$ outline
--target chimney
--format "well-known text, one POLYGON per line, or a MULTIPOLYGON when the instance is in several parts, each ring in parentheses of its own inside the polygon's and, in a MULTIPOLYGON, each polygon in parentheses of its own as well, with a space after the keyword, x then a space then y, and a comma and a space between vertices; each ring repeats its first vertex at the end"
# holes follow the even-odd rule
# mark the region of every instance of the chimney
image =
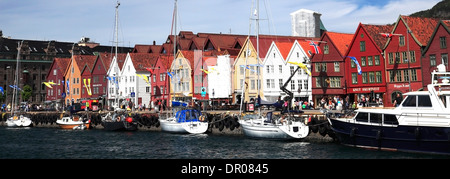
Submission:
POLYGON ((320 37, 321 35, 321 22, 320 18, 321 14, 313 11, 304 9, 300 9, 300 10, 294 12, 290 14, 291 16, 292 36, 311 37, 320 37))
POLYGON ((154 45, 156 45, 156 41, 154 39, 153 44, 154 45))

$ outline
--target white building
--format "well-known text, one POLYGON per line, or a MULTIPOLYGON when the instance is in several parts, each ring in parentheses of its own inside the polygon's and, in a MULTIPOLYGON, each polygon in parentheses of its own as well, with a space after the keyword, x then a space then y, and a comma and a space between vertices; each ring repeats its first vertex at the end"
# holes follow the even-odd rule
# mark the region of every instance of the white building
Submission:
POLYGON ((218 55, 217 58, 217 64, 214 66, 208 66, 208 93, 209 97, 213 100, 218 99, 225 99, 229 98, 232 94, 232 83, 231 70, 230 55, 218 55))
POLYGON ((118 102, 120 93, 119 92, 119 87, 118 83, 121 72, 122 67, 126 57, 126 54, 118 54, 118 58, 114 57, 113 57, 107 72, 108 86, 108 91, 107 96, 108 102, 108 106, 113 107, 118 107, 118 102))
POLYGON ((325 30, 322 23, 320 19, 321 15, 320 13, 309 10, 304 9, 300 9, 300 10, 294 12, 290 14, 291 16, 292 36, 310 37, 314 37, 318 38, 321 37, 321 29, 325 30))
MULTIPOLYGON (((309 48, 308 42, 303 39, 300 39, 293 42, 272 42, 270 47, 263 62, 263 87, 265 100, 275 102, 279 96, 283 97, 287 95, 286 93, 282 92, 280 88, 284 85, 286 81, 297 68, 298 66, 287 62, 292 62, 296 63, 301 62, 305 64, 310 69, 309 59, 310 55, 303 48, 309 48)), ((291 79, 286 88, 294 93, 294 97, 293 101, 303 101, 312 99, 311 88, 311 77, 301 68, 291 79)))

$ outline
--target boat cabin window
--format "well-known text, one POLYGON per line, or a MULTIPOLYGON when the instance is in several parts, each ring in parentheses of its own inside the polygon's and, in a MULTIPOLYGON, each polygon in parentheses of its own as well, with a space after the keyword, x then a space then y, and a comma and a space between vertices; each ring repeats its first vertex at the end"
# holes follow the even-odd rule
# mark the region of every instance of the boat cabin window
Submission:
POLYGON ((418 98, 418 107, 432 107, 432 104, 429 96, 427 95, 419 95, 417 96, 418 98))
POLYGON ((368 113, 359 112, 356 117, 356 121, 361 122, 368 122, 368 113))
POLYGON ((385 114, 384 115, 384 124, 393 125, 398 125, 398 123, 397 119, 395 115, 385 114))
POLYGON ((404 107, 416 107, 416 95, 409 95, 405 100, 402 105, 404 107))
POLYGON ((381 123, 382 121, 382 114, 374 113, 370 113, 370 123, 381 123))
POLYGON ((403 104, 401 105, 404 107, 432 107, 432 104, 429 96, 427 95, 409 95, 405 100, 403 104))

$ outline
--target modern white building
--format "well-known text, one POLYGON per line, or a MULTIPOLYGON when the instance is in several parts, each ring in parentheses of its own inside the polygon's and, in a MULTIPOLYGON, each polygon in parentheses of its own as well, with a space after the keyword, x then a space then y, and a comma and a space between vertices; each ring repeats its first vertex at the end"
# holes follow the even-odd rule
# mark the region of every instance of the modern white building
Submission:
POLYGON ((305 9, 300 9, 290 14, 291 16, 292 36, 310 37, 314 37, 318 38, 321 37, 321 29, 325 31, 325 29, 320 19, 321 15, 320 13, 305 9))
POLYGON ((230 55, 226 54, 228 55, 218 55, 217 58, 217 64, 214 66, 208 66, 208 93, 211 100, 227 99, 228 97, 229 99, 232 94, 232 88, 231 65, 230 61, 231 63, 230 55))

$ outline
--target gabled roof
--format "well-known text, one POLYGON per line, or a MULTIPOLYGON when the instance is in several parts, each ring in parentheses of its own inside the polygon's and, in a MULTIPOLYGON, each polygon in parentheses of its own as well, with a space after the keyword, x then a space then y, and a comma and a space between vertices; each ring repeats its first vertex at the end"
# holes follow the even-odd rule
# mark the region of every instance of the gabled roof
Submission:
POLYGON ((280 53, 283 58, 283 60, 286 60, 289 54, 289 53, 291 50, 294 43, 295 42, 274 42, 280 53))
POLYGON ((331 42, 337 49, 341 56, 344 56, 346 53, 353 38, 354 34, 342 33, 332 32, 328 31, 323 35, 327 35, 330 38, 331 42))
POLYGON ((155 54, 143 53, 129 53, 132 63, 137 73, 138 72, 147 72, 146 68, 148 67, 150 68, 154 66, 159 56, 160 55, 155 54))
POLYGON ((442 26, 447 32, 448 33, 450 34, 450 20, 441 20, 435 28, 435 29, 431 37, 430 38, 429 42, 427 44, 426 48, 424 49, 423 54, 426 54, 436 34, 439 29, 440 26, 442 26))
POLYGON ((394 26, 395 25, 374 25, 364 24, 360 24, 361 27, 365 29, 367 33, 380 50, 381 51, 387 42, 388 40, 389 39, 379 34, 381 33, 387 33, 391 32, 394 26))
POLYGON ((423 46, 427 45, 428 41, 429 41, 431 36, 433 33, 435 28, 439 21, 438 19, 430 18, 416 17, 404 16, 400 16, 398 21, 393 30, 394 31, 398 25, 399 22, 402 21, 406 24, 407 28, 411 30, 414 38, 419 45, 423 46))

